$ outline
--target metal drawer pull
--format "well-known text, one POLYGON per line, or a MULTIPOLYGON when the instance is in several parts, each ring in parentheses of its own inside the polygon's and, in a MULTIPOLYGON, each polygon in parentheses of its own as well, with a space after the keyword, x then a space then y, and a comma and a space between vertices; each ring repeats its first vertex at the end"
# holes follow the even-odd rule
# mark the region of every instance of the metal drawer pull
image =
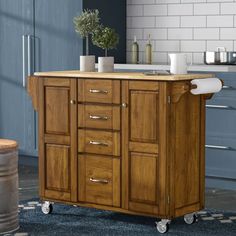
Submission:
POLYGON ((109 181, 105 179, 96 179, 92 177, 88 180, 90 180, 90 181, 95 183, 108 184, 109 182, 109 181))
POLYGON ((102 116, 90 115, 89 118, 93 120, 108 120, 108 117, 106 116, 102 116))
POLYGON ((106 94, 109 92, 106 90, 100 90, 94 89, 90 89, 89 92, 92 93, 97 93, 106 94))
POLYGON ((213 145, 205 145, 206 148, 214 149, 227 150, 232 150, 232 148, 227 146, 223 146, 213 145))
POLYGON ((206 105, 206 108, 210 108, 223 109, 236 109, 232 107, 231 106, 219 105, 218 105, 206 105))
POLYGON ((89 141, 89 144, 94 145, 106 146, 110 146, 108 144, 103 142, 97 141, 89 141))
POLYGON ((225 90, 234 90, 235 88, 231 86, 224 85, 222 88, 225 90))

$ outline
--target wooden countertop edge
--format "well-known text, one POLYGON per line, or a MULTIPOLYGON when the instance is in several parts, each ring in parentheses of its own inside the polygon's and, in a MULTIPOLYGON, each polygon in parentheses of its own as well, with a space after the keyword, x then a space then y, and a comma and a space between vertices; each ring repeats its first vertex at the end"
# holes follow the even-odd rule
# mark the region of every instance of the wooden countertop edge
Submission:
POLYGON ((132 80, 140 80, 161 81, 182 81, 187 80, 198 79, 209 78, 215 76, 212 74, 197 74, 175 75, 169 75, 149 76, 142 74, 144 73, 136 72, 121 72, 105 73, 91 72, 69 71, 53 71, 51 72, 38 72, 34 73, 34 76, 41 77, 60 77, 81 78, 102 79, 111 79, 132 80))

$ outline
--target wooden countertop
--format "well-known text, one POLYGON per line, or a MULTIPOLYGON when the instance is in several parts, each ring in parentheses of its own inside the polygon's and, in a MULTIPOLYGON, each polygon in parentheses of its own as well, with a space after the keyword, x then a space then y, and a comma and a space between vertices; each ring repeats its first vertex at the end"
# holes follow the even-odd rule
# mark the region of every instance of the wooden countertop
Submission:
POLYGON ((162 81, 182 81, 186 80, 199 79, 213 77, 213 74, 197 74, 175 75, 158 75, 153 76, 153 75, 149 76, 139 72, 117 72, 109 73, 87 72, 81 72, 77 70, 73 70, 75 71, 60 71, 42 72, 38 72, 34 73, 35 76, 44 77, 59 77, 82 78, 103 79, 112 79, 133 80, 141 80, 162 81))

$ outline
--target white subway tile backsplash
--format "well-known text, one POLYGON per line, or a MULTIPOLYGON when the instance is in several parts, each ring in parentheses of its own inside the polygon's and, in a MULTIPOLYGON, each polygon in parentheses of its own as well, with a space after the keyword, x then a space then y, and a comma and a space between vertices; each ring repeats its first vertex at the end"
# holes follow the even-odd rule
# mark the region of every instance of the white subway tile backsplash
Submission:
POLYGON ((159 29, 156 28, 152 29, 144 29, 143 38, 146 39, 147 39, 147 38, 150 33, 151 39, 167 39, 167 29, 163 29, 161 28, 159 29))
POLYGON ((163 41, 159 40, 161 41, 156 41, 155 46, 156 51, 165 52, 165 51, 168 52, 175 51, 173 52, 178 52, 180 49, 179 41, 173 41, 167 40, 163 41))
POLYGON ((236 14, 236 3, 222 3, 221 6, 221 14, 236 14))
POLYGON ((193 4, 169 4, 168 7, 168 15, 193 15, 193 4))
POLYGON ((168 16, 164 17, 156 17, 156 27, 162 28, 175 27, 180 27, 180 17, 178 16, 168 16))
POLYGON ((233 0, 207 0, 207 2, 221 2, 219 3, 224 2, 233 2, 233 0))
POLYGON ((195 28, 194 31, 194 39, 198 40, 201 39, 199 40, 215 39, 219 39, 219 32, 220 32, 219 28, 195 28))
POLYGON ((131 3, 134 4, 154 4, 155 2, 155 0, 131 0, 131 3))
POLYGON ((165 64, 168 62, 168 55, 167 53, 159 52, 153 52, 153 63, 156 64, 158 63, 165 64))
POLYGON ((193 41, 181 41, 181 51, 184 52, 202 52, 206 50, 206 45, 205 41, 195 41, 191 40, 193 41))
POLYGON ((134 39, 134 37, 135 35, 137 39, 143 39, 143 29, 129 29, 127 32, 127 39, 134 39))
POLYGON ((132 19, 132 17, 127 17, 126 20, 126 26, 128 29, 131 28, 132 24, 131 25, 132 19))
POLYGON ((171 28, 172 29, 168 29, 168 39, 175 39, 179 40, 184 39, 193 39, 193 29, 189 28, 179 28, 175 29, 171 28))
POLYGON ((156 3, 159 4, 163 4, 166 3, 164 4, 175 3, 180 3, 180 0, 156 0, 156 3))
POLYGON ((127 16, 142 16, 143 14, 143 6, 141 5, 128 5, 127 8, 127 16))
POLYGON ((207 50, 210 51, 216 51, 217 47, 225 47, 227 51, 232 51, 233 49, 233 41, 207 41, 207 50))
POLYGON ((200 4, 194 4, 194 15, 215 15, 219 14, 220 10, 220 4, 218 3, 204 3, 200 4))
POLYGON ((219 16, 207 16, 207 27, 233 27, 233 16, 226 16, 223 15, 219 16))
POLYGON ((145 46, 147 42, 148 35, 151 34, 151 42, 153 45, 153 63, 169 63, 168 53, 173 52, 185 52, 188 56, 188 63, 192 57, 193 64, 203 64, 203 52, 207 50, 211 51, 215 51, 217 47, 226 47, 227 51, 236 50, 236 0, 127 0, 127 61, 130 62, 131 46, 135 35, 137 37, 140 49, 140 63, 142 63, 145 55, 145 46))
POLYGON ((181 27, 206 27, 206 16, 181 16, 181 27))
POLYGON ((193 53, 193 59, 192 60, 193 64, 203 64, 204 62, 204 53, 193 53))
POLYGON ((236 28, 222 28, 220 31, 220 39, 227 40, 235 40, 236 38, 236 28))
POLYGON ((158 16, 167 15, 167 5, 144 5, 144 16, 158 16))
POLYGON ((153 28, 155 25, 155 17, 132 17, 131 26, 131 28, 153 28))
POLYGON ((206 0, 182 0, 181 3, 201 3, 206 2, 206 0))

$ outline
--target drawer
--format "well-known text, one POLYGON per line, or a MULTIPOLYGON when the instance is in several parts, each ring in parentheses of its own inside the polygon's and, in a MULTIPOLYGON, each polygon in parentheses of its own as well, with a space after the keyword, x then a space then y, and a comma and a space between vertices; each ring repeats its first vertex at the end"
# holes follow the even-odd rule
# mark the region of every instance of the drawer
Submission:
POLYGON ((236 100, 231 98, 222 97, 220 98, 216 98, 211 101, 208 102, 206 112, 206 131, 207 135, 214 136, 219 136, 222 134, 232 135, 232 136, 236 134, 236 128, 235 124, 236 116, 236 100))
POLYGON ((236 168, 235 170, 236 162, 236 139, 228 138, 227 138, 223 136, 219 137, 206 137, 206 142, 207 146, 206 151, 206 174, 207 176, 224 178, 236 179, 236 168))
POLYGON ((120 107, 118 106, 111 106, 91 105, 87 105, 79 104, 78 109, 78 126, 81 128, 92 128, 105 129, 120 130, 120 107))
POLYGON ((78 101, 81 102, 106 103, 113 104, 119 104, 120 102, 120 81, 116 80, 109 80, 81 79, 83 80, 79 80, 78 87, 78 101))
POLYGON ((79 129, 79 131, 78 148, 80 153, 87 153, 102 154, 107 155, 120 156, 120 133, 118 132, 97 131, 93 130, 79 129))
POLYGON ((79 155, 79 166, 80 174, 79 183, 80 187, 79 200, 91 203, 120 207, 120 160, 117 158, 108 157, 91 155, 79 155))

